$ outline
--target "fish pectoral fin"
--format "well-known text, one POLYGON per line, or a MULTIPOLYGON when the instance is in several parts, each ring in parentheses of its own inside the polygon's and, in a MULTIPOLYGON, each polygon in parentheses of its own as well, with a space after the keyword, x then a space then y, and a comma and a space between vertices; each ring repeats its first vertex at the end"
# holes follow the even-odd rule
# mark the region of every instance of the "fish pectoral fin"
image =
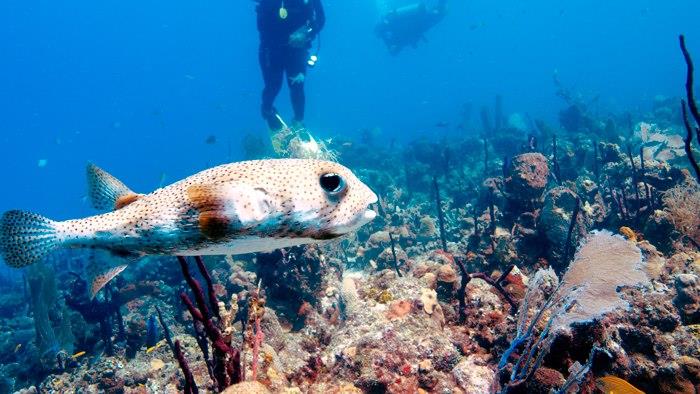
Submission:
POLYGON ((103 210, 117 210, 139 199, 141 195, 134 192, 123 183, 115 177, 93 164, 88 164, 86 171, 88 187, 88 194, 92 204, 96 209, 103 210))
POLYGON ((243 184, 231 185, 227 187, 227 194, 237 197, 232 200, 231 211, 235 215, 237 219, 243 226, 247 226, 259 223, 265 221, 275 210, 274 202, 269 196, 266 190, 261 188, 255 188, 249 185, 243 184))
POLYGON ((123 253, 115 253, 111 251, 97 249, 91 256, 86 268, 89 284, 89 296, 92 301, 99 291, 103 288, 113 279, 126 269, 129 263, 139 257, 138 256, 127 252, 123 253))

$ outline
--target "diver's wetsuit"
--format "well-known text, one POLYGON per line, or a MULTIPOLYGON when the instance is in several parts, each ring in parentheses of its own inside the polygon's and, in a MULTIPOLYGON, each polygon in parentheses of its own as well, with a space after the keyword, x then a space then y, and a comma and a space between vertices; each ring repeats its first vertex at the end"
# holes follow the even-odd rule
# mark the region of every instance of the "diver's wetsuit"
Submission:
POLYGON ((265 85, 262 94, 262 114, 271 129, 276 130, 282 127, 276 116, 276 111, 273 105, 275 98, 281 89, 283 76, 286 73, 294 115, 295 122, 303 122, 305 105, 304 82, 309 49, 312 41, 322 28, 325 22, 325 16, 320 0, 259 0, 257 8, 257 24, 260 35, 259 59, 265 85), (303 27, 307 34, 307 42, 298 46, 290 45, 290 36, 303 27))

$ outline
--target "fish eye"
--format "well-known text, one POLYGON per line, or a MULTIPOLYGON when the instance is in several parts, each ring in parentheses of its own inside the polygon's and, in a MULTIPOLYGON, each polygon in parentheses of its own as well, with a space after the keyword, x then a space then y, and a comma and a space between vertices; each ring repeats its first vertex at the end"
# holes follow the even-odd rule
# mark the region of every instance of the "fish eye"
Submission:
POLYGON ((345 189, 346 185, 345 181, 339 174, 333 173, 327 173, 320 176, 319 182, 324 191, 330 194, 337 194, 341 192, 345 189))

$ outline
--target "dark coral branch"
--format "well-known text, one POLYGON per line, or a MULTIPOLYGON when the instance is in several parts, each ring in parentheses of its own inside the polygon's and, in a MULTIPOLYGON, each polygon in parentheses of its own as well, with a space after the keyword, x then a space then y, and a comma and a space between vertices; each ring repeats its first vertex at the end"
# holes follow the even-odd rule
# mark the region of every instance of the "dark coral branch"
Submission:
POLYGON ((577 217, 579 213, 580 207, 580 199, 577 195, 575 205, 570 224, 568 229, 563 258, 562 264, 567 264, 569 260, 570 249, 571 245, 571 241, 574 229, 577 221, 577 217))
POLYGON ((495 130, 500 130, 503 126, 504 120, 503 113, 502 96, 497 94, 495 98, 494 113, 494 120, 495 130))
POLYGON ((460 287, 458 291, 459 313, 459 318, 460 322, 464 322, 466 319, 466 303, 465 299, 466 295, 466 285, 473 279, 481 279, 496 289, 508 303, 511 307, 509 313, 514 314, 517 310, 517 304, 501 284, 514 268, 514 265, 509 266, 499 278, 496 281, 487 274, 483 272, 469 273, 467 270, 463 260, 459 257, 455 257, 453 260, 458 266, 460 270, 462 278, 460 287))
POLYGON ((638 176, 636 167, 633 160, 632 150, 630 145, 627 145, 627 150, 628 156, 632 170, 632 180, 635 192, 636 200, 636 211, 638 215, 641 206, 641 197, 638 184, 638 176))
POLYGON ((198 310, 194 306, 185 293, 181 293, 181 298, 194 319, 201 323, 207 336, 211 342, 214 349, 213 353, 214 357, 214 366, 213 370, 217 386, 220 392, 231 384, 235 382, 235 377, 229 376, 227 372, 227 360, 228 355, 237 352, 227 344, 221 333, 212 320, 211 316, 204 315, 198 310))
MULTIPOLYGON (((202 326, 207 337, 211 343, 213 348, 213 373, 215 382, 221 392, 231 384, 240 382, 243 378, 243 373, 240 364, 240 351, 230 346, 230 339, 225 338, 215 323, 214 318, 210 313, 205 301, 204 292, 200 284, 192 275, 189 270, 187 262, 184 257, 178 256, 185 279, 194 294, 197 308, 184 292, 179 295, 181 299, 195 321, 195 325, 199 322, 202 326)), ((199 267, 200 271, 207 271, 202 263, 199 267)), ((209 277, 208 272, 204 277, 209 277)))
POLYGON ((389 236, 391 245, 392 257, 393 257, 394 267, 399 277, 403 277, 399 269, 399 266, 397 257, 395 249, 395 241, 391 232, 389 232, 389 236))
POLYGON ((640 157, 641 175, 641 179, 645 189, 645 196, 647 204, 649 210, 653 210, 653 205, 654 207, 653 201, 651 195, 650 188, 646 180, 646 171, 644 157, 644 148, 642 145, 640 148, 640 157))
POLYGON ((515 267, 516 266, 512 264, 506 269, 496 281, 496 283, 502 283, 506 280, 508 275, 512 272, 515 267))
POLYGON ((157 304, 155 307, 157 313, 158 319, 163 330, 164 336, 167 343, 172 352, 173 350, 174 352, 174 344, 172 340, 172 336, 170 330, 166 324, 165 324, 163 316, 161 311, 157 304))
POLYGON ((483 141, 484 153, 484 178, 488 178, 489 171, 488 164, 489 159, 488 152, 488 143, 486 138, 484 137, 483 141))
POLYGON ((203 261, 200 256, 195 256, 196 263, 201 274, 207 284, 209 303, 213 313, 218 319, 220 319, 218 307, 218 301, 211 277, 209 273, 206 269, 203 261))
POLYGON ((207 306, 205 301, 204 292, 199 282, 194 277, 190 272, 189 267, 185 258, 181 256, 177 256, 179 262, 183 271, 183 275, 188 285, 191 289, 195 298, 196 303, 201 315, 205 316, 209 316, 209 310, 207 306))
POLYGON ((503 157, 502 170, 502 175, 504 179, 510 176, 510 162, 509 155, 508 157, 507 155, 503 157))
POLYGON ((216 377, 214 374, 214 363, 210 356, 209 345, 206 333, 204 331, 203 325, 197 321, 193 323, 195 334, 195 338, 200 349, 202 353, 203 358, 207 367, 208 373, 212 381, 216 383, 216 377))
POLYGON ((490 220, 489 229, 491 237, 494 237, 496 232, 496 221, 494 203, 494 198, 495 200, 493 189, 489 189, 489 216, 490 220))
POLYGON ((597 141, 594 141, 593 144, 594 155, 593 160, 593 172, 596 179, 596 182, 599 182, 599 162, 598 145, 597 141))
POLYGON ((557 140, 556 135, 553 135, 552 139, 553 159, 553 173, 555 176, 557 184, 561 184, 561 180, 560 167, 558 162, 557 147, 557 140))
POLYGON ((494 130, 493 129, 490 119, 488 109, 487 107, 482 107, 480 114, 482 123, 483 129, 485 133, 490 133, 494 130))
POLYGON ((471 279, 461 258, 457 256, 454 260, 458 266, 460 270, 462 278, 461 282, 460 287, 457 294, 458 298, 459 306, 459 322, 463 324, 466 320, 466 287, 468 283, 471 279))
POLYGON ((630 218, 631 212, 629 207, 627 195, 625 191, 624 185, 620 185, 620 189, 621 201, 625 210, 625 216, 626 218, 630 218))
POLYGON ((681 50, 683 54, 687 68, 686 91, 689 109, 696 123, 695 130, 699 145, 700 143, 700 113, 695 99, 693 90, 694 80, 694 64, 685 44, 685 37, 680 34, 679 39, 681 50))
POLYGON ((191 300, 187 295, 186 293, 182 292, 180 295, 181 300, 182 300, 186 307, 188 311, 196 321, 200 321, 200 322, 205 319, 205 318, 201 311, 194 306, 191 300))
POLYGON ((485 273, 480 272, 470 274, 471 279, 481 279, 483 280, 495 288, 505 299, 509 303, 511 307, 511 313, 515 313, 517 310, 517 304, 512 298, 509 293, 505 290, 499 282, 493 279, 485 273))
POLYGON ((193 375, 181 348, 180 342, 179 340, 174 342, 174 353, 179 365, 182 372, 185 378, 184 390, 182 391, 186 394, 198 394, 198 388, 194 379, 193 375))
POLYGON ((610 189, 610 194, 613 200, 616 204, 618 211, 620 214, 621 219, 626 220, 626 213, 621 198, 618 194, 615 189, 610 189))
POLYGON ((440 232, 440 238, 443 251, 447 251, 446 233, 445 231, 444 216, 442 210, 442 204, 439 187, 437 180, 437 177, 433 176, 433 183, 436 201, 436 206, 438 217, 440 232))
POLYGON ((692 151, 692 141, 693 137, 692 128, 688 119, 687 106, 685 100, 681 100, 682 104, 682 114, 684 125, 686 129, 687 133, 686 137, 684 140, 684 149, 691 166, 695 173, 697 181, 700 183, 700 169, 692 151))

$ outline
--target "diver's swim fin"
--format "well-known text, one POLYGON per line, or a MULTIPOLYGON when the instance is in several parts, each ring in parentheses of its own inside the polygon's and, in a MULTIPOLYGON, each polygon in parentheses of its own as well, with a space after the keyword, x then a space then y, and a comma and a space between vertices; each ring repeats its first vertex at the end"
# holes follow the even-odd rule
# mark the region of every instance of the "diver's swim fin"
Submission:
POLYGON ((89 164, 86 171, 88 187, 88 194, 93 206, 99 210, 114 210, 119 209, 135 201, 141 196, 130 189, 123 183, 115 177, 93 164, 89 164))

